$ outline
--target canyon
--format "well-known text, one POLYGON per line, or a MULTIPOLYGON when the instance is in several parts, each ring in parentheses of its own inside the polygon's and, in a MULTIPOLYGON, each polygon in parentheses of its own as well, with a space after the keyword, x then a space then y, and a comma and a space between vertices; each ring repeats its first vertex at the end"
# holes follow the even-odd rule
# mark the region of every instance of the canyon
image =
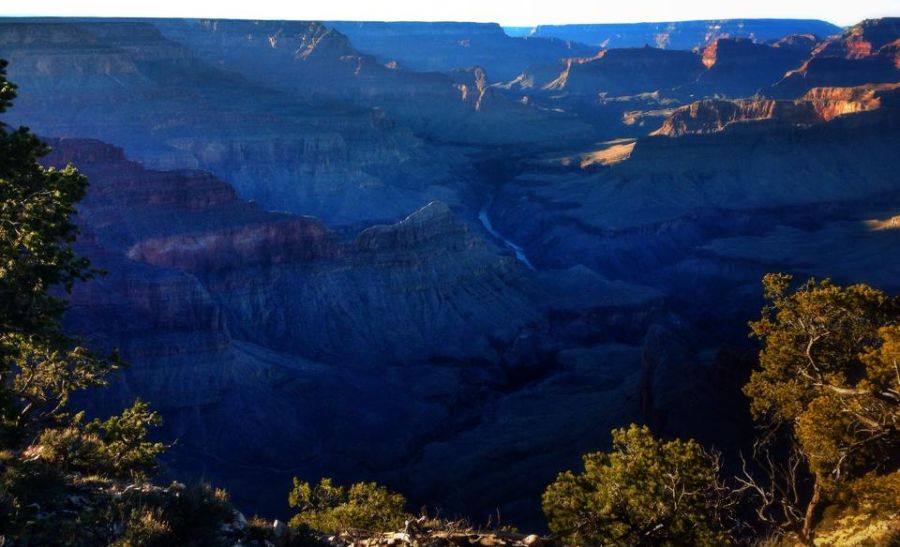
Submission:
POLYGON ((383 481, 415 503, 481 521, 500 514, 504 523, 540 528, 539 495, 558 472, 578 465, 582 453, 608 447, 610 429, 632 422, 648 423, 660 435, 692 437, 732 455, 753 435, 740 390, 757 350, 747 338, 747 322, 759 316, 762 274, 773 271, 871 284, 893 294, 900 291, 900 183, 897 152, 900 147, 900 20, 885 18, 841 29, 820 21, 713 21, 621 27, 553 28, 519 32, 484 24, 178 20, 0 19, 0 53, 20 94, 3 123, 28 126, 52 146, 45 165, 75 164, 91 183, 78 212, 78 251, 108 273, 75 288, 65 325, 96 348, 118 348, 130 364, 107 389, 77 401, 95 415, 109 414, 139 396, 163 414, 168 474, 210 480, 227 488, 243 511, 284 517, 291 477, 383 481))
POLYGON ((648 45, 664 49, 680 49, 689 50, 703 47, 719 38, 747 38, 762 42, 781 39, 786 36, 801 34, 811 34, 822 38, 841 33, 841 28, 827 22, 818 20, 735 19, 731 20, 709 20, 648 23, 541 25, 531 28, 512 28, 510 34, 538 37, 550 37, 611 48, 643 47, 648 45))

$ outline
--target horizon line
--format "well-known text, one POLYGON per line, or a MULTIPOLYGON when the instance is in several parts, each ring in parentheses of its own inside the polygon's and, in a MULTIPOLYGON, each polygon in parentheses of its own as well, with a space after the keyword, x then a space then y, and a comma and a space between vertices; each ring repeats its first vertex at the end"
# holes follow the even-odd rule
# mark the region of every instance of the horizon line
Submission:
POLYGON ((0 13, 0 19, 75 19, 138 20, 211 20, 234 21, 255 21, 316 22, 375 23, 468 24, 496 25, 502 28, 534 28, 543 26, 608 25, 633 25, 725 21, 814 21, 827 23, 840 28, 848 28, 867 20, 897 18, 898 16, 888 15, 873 17, 867 17, 845 25, 824 18, 808 17, 745 17, 666 19, 655 20, 621 21, 612 20, 587 22, 560 22, 527 24, 519 23, 503 23, 499 21, 456 20, 392 19, 334 19, 266 17, 164 16, 120 15, 56 15, 15 13, 11 14, 0 13))

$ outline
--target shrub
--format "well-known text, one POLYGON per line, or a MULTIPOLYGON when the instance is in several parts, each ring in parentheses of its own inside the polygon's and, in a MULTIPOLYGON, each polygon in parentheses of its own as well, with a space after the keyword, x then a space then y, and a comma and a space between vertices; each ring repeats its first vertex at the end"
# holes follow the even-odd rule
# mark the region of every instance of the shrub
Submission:
POLYGON ((157 466, 156 458, 164 449, 163 443, 146 441, 147 427, 159 425, 161 421, 158 415, 150 410, 146 404, 138 400, 121 414, 102 421, 96 419, 86 424, 82 424, 84 413, 78 413, 66 424, 60 427, 43 429, 34 445, 28 449, 27 454, 41 459, 67 472, 75 471, 126 479, 145 479, 157 466))
POLYGON ((300 511, 291 519, 290 524, 295 527, 306 526, 322 532, 334 534, 355 529, 371 532, 385 532, 401 528, 405 521, 413 517, 404 510, 406 501, 403 496, 373 482, 352 484, 348 489, 341 486, 335 486, 330 478, 323 478, 315 487, 294 477, 292 490, 289 495, 289 504, 300 511))
POLYGON ((171 535, 172 531, 168 523, 163 518, 160 508, 144 509, 133 509, 125 523, 122 537, 113 543, 113 547, 165 547, 171 544, 171 535))
POLYGON ((726 524, 731 505, 728 492, 719 482, 719 464, 717 456, 707 453, 693 440, 664 442, 654 438, 648 428, 632 426, 612 431, 613 443, 612 451, 591 453, 584 456, 584 471, 578 474, 568 471, 560 474, 543 494, 543 507, 551 530, 570 545, 721 545, 728 542, 728 529, 726 524))

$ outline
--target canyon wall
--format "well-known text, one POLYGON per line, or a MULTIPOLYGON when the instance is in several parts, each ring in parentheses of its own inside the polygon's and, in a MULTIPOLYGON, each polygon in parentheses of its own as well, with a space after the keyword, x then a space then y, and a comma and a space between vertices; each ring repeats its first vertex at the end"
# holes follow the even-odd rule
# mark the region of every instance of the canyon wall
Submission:
POLYGON ((760 42, 780 39, 785 36, 796 34, 810 34, 823 38, 840 32, 840 28, 824 21, 814 20, 772 20, 760 19, 736 20, 711 20, 647 23, 547 25, 539 25, 529 32, 529 36, 560 38, 586 44, 612 48, 642 47, 648 45, 662 48, 690 50, 703 47, 719 38, 748 38, 760 42))

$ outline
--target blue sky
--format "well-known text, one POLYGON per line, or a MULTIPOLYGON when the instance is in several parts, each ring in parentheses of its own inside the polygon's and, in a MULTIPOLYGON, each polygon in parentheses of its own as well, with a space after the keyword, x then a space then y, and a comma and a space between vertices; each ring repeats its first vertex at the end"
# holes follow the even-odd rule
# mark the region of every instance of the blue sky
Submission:
POLYGON ((540 24, 611 22, 664 21, 699 19, 779 17, 823 19, 841 25, 848 25, 869 17, 900 16, 900 0, 749 0, 745 1, 721 0, 520 0, 516 1, 468 0, 243 0, 239 2, 220 0, 177 1, 167 0, 0 0, 0 15, 104 16, 151 17, 195 17, 324 20, 405 20, 498 22, 507 26, 528 26, 540 24))

